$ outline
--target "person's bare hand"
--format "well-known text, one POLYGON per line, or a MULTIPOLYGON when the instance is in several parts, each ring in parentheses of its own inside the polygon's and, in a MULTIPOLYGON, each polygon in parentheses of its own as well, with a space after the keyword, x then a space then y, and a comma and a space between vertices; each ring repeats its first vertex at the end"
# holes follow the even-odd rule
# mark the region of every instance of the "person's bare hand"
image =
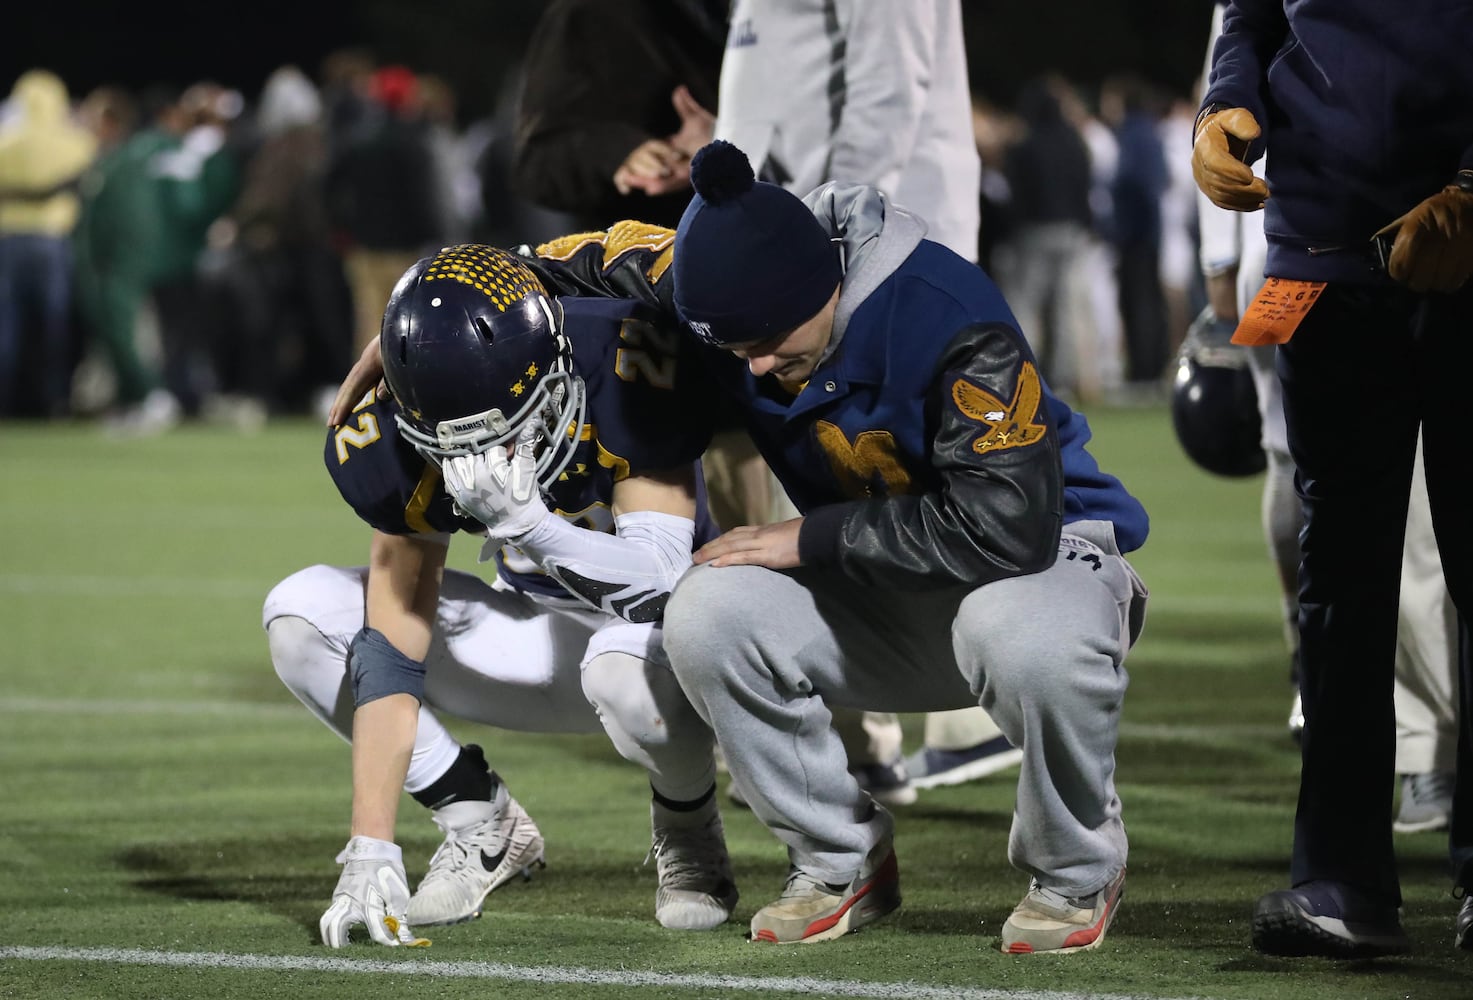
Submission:
POLYGON ((652 195, 661 194, 684 187, 689 181, 687 158, 667 142, 650 138, 634 149, 616 171, 613 180, 617 191, 626 195, 636 190, 652 195))
POLYGON ((387 386, 382 382, 383 371, 379 337, 375 336, 369 343, 341 383, 328 413, 327 424, 332 429, 343 425, 352 411, 368 391, 377 385, 377 399, 383 399, 389 396, 387 386))
POLYGON ((680 129, 665 140, 649 139, 634 149, 616 171, 613 181, 619 193, 625 195, 637 190, 652 197, 680 191, 689 187, 689 160, 698 150, 710 142, 714 134, 715 116, 696 100, 685 85, 679 85, 672 93, 672 104, 682 120, 680 129))
POLYGON ((753 565, 776 569, 794 568, 802 565, 797 545, 803 517, 767 525, 737 527, 708 542, 694 553, 693 559, 696 564, 707 563, 715 567, 744 565, 753 565))
POLYGON ((672 94, 672 104, 682 120, 680 129, 668 139, 669 144, 687 158, 693 157, 698 150, 711 142, 714 136, 715 115, 702 106, 684 84, 676 87, 672 94))

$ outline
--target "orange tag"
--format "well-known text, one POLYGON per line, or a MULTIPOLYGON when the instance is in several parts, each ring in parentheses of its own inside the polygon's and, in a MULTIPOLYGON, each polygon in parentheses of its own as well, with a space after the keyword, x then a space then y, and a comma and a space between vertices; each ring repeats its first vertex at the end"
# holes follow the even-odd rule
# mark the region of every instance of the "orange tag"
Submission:
POLYGON ((1287 343, 1327 283, 1268 277, 1243 315, 1231 339, 1232 344, 1251 346, 1287 343))

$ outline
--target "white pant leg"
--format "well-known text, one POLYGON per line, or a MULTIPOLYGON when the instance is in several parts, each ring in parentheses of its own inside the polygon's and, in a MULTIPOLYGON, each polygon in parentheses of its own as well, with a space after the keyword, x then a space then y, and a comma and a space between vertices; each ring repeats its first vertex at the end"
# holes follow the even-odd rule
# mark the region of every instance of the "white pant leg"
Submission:
MULTIPOLYGON (((589 610, 545 607, 524 594, 496 589, 472 574, 447 569, 444 575, 434 632, 426 659, 425 705, 471 721, 510 730, 540 732, 597 732, 597 719, 583 697, 579 667, 590 639, 605 617, 589 610)), ((348 645, 364 623, 364 568, 313 566, 286 579, 267 596, 264 619, 268 626, 275 617, 296 616, 312 623, 337 654, 337 662, 319 667, 337 687, 346 681, 348 645)), ((316 677, 309 692, 318 706, 326 683, 316 677)))
POLYGON ((771 512, 767 523, 776 523, 797 518, 802 516, 787 494, 781 483, 769 469, 768 476, 769 490, 771 498, 771 512))
MULTIPOLYGON (((426 685, 409 791, 433 782, 453 760, 458 748, 433 715, 436 711, 501 729, 536 732, 606 732, 622 756, 648 769, 655 789, 673 800, 695 799, 714 784, 713 736, 684 698, 664 656, 657 625, 629 623, 592 610, 495 588, 474 575, 446 570, 430 650, 426 658, 426 685), (439 766, 420 781, 420 759, 439 766)), ((354 707, 347 665, 349 644, 363 624, 363 569, 314 566, 283 581, 267 599, 265 613, 276 670, 293 693, 345 740, 350 738, 354 707)))
MULTIPOLYGON (((1276 372, 1276 345, 1246 348, 1255 387, 1261 423, 1261 443, 1269 462, 1261 502, 1261 520, 1266 540, 1280 582, 1286 644, 1291 653, 1298 650, 1298 569, 1300 556, 1298 536, 1303 523, 1302 507, 1293 485, 1294 464, 1289 454, 1281 385, 1276 372)), ((1261 213, 1221 213, 1222 217, 1231 216, 1241 242, 1236 291, 1239 316, 1243 316, 1264 284, 1267 248, 1261 213)))
POLYGON ((669 666, 625 652, 602 652, 588 659, 583 671, 584 691, 620 755, 648 770, 652 789, 666 799, 679 802, 695 801, 711 789, 715 782, 714 734, 688 702, 669 666))
POLYGON ((1420 773, 1455 770, 1456 759, 1457 612, 1446 589, 1428 501, 1420 441, 1410 497, 1399 603, 1398 641, 1395 668, 1395 702, 1397 726, 1396 770, 1400 773, 1420 773))
POLYGON ((924 730, 924 746, 939 750, 966 750, 1001 735, 1001 731, 985 710, 978 707, 930 713, 925 717, 924 730))
POLYGON ((1094 354, 1096 366, 1095 378, 1102 389, 1108 390, 1120 387, 1124 378, 1123 322, 1118 303, 1118 282, 1115 269, 1115 252, 1103 241, 1093 237, 1080 268, 1080 276, 1086 282, 1094 320, 1093 329, 1096 340, 1094 354))
MULTIPOLYGON (((446 571, 431 649, 426 659, 426 687, 406 789, 417 792, 441 776, 458 753, 458 745, 434 716, 437 711, 504 729, 545 732, 597 732, 599 721, 582 694, 579 664, 593 629, 578 614, 544 609, 525 596, 496 590, 470 574, 446 571)), ((351 741, 354 702, 348 668, 349 645, 364 622, 364 567, 343 568, 318 565, 304 569, 278 584, 267 598, 263 614, 275 670, 290 690, 324 723, 346 741, 351 741)))
POLYGON ((1100 319, 1095 306, 1091 262, 1096 256, 1093 235, 1082 227, 1073 234, 1061 263, 1060 324, 1074 359, 1074 388, 1082 403, 1094 403, 1100 399, 1106 380, 1102 365, 1101 353, 1104 348, 1100 319))
POLYGON ((1008 304, 1020 331, 1028 343, 1039 368, 1052 383, 1050 376, 1054 349, 1047 336, 1045 309, 1050 283, 1055 275, 1040 259, 1041 246, 1037 236, 1037 227, 1022 227, 1009 241, 997 247, 994 253, 992 275, 1008 304))
MULTIPOLYGON (((348 650, 333 637, 325 636, 308 620, 292 615, 281 615, 271 619, 267 626, 268 641, 274 666, 279 676, 306 707, 344 741, 351 742, 354 702, 347 670, 348 650)), ((415 741, 405 781, 405 789, 410 792, 420 791, 442 776, 459 755, 459 745, 427 708, 422 706, 419 713, 415 741)))
POLYGON ((1255 388, 1262 428, 1261 442, 1267 461, 1260 511, 1265 540, 1279 580, 1286 646, 1292 652, 1298 648, 1298 569, 1300 560, 1299 533, 1303 523, 1302 506, 1293 485, 1294 465, 1289 453, 1281 387, 1275 367, 1276 346, 1246 348, 1255 388))
POLYGON ((861 711, 856 709, 834 707, 832 724, 843 743, 849 765, 855 767, 866 765, 887 765, 901 757, 903 730, 898 716, 894 713, 861 711))
POLYGON ((1266 452, 1288 453, 1287 431, 1282 399, 1282 390, 1276 370, 1276 345, 1266 345, 1246 348, 1250 371, 1254 382, 1256 398, 1261 422, 1261 445, 1266 452))

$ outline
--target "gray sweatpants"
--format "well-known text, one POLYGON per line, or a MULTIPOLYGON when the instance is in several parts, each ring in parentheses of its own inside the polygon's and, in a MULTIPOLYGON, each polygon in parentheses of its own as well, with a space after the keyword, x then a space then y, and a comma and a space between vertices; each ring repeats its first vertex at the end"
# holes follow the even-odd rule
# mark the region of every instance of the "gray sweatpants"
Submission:
POLYGON ((872 846, 891 831, 887 814, 876 813, 848 771, 843 747, 830 726, 830 705, 903 712, 983 706, 1023 755, 1009 848, 1009 861, 1050 888, 1074 897, 1102 889, 1126 862, 1126 838, 1113 778, 1118 725, 1127 679, 1122 660, 1143 623, 1146 590, 1116 547, 1112 524, 1079 521, 1066 527, 1055 566, 1043 572, 968 589, 895 590, 859 585, 833 570, 696 567, 680 581, 665 611, 665 648, 685 693, 716 734, 731 772, 754 812, 788 847, 792 863, 827 882, 849 882, 872 846))

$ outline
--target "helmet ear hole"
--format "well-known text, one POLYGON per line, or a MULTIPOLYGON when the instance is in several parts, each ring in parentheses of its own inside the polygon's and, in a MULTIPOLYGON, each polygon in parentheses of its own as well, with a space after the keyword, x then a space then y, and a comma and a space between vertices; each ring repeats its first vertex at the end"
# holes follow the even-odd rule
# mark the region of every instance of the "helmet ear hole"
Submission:
POLYGON ((476 316, 473 321, 475 327, 488 347, 493 345, 495 341, 494 333, 488 320, 480 316, 476 316))

